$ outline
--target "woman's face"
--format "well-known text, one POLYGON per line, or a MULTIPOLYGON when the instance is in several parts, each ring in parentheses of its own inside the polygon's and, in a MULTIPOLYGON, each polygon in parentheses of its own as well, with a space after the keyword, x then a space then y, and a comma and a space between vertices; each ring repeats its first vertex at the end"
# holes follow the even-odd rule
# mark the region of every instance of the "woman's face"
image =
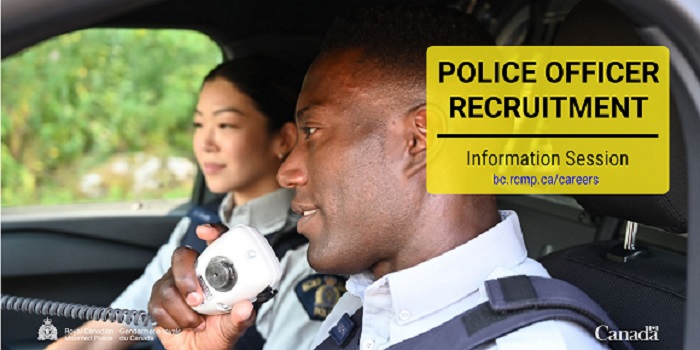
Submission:
POLYGON ((205 83, 201 90, 194 117, 193 149, 198 162, 202 170, 208 187, 213 193, 246 192, 275 177, 280 161, 274 152, 272 142, 273 138, 267 130, 267 118, 255 108, 253 101, 230 82, 220 77, 205 83))

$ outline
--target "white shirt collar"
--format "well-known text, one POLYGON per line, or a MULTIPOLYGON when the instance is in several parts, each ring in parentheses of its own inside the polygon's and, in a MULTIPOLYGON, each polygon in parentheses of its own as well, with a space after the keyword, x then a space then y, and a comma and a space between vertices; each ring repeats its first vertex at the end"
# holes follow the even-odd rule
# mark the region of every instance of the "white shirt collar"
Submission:
POLYGON ((347 283, 347 291, 363 300, 367 292, 388 286, 391 294, 393 312, 403 314, 398 319, 400 323, 408 323, 438 311, 477 291, 493 270, 499 267, 511 268, 517 266, 528 257, 517 214, 511 211, 500 211, 502 221, 495 226, 466 243, 440 255, 410 268, 390 273, 375 281, 371 271, 351 276, 347 283), (471 265, 467 262, 478 262, 471 265))
POLYGON ((241 224, 247 225, 256 228, 261 234, 268 234, 276 232, 282 229, 285 225, 291 213, 290 204, 294 195, 294 191, 290 189, 281 188, 252 200, 243 205, 234 207, 230 219, 227 221, 225 213, 229 211, 233 205, 232 193, 228 193, 223 200, 222 204, 219 208, 219 216, 223 223, 230 227, 241 224))

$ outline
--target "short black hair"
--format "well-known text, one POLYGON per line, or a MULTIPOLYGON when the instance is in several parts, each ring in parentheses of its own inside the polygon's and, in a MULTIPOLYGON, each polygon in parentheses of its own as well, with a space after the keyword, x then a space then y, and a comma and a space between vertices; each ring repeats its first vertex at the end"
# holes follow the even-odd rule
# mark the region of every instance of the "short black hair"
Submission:
POLYGON ((397 5, 370 7, 336 18, 322 43, 321 54, 336 50, 359 48, 363 50, 363 59, 375 64, 384 69, 392 70, 396 73, 405 74, 411 71, 425 77, 426 51, 429 46, 441 45, 448 46, 478 45, 485 46, 494 45, 494 39, 483 26, 468 14, 441 4, 400 4, 397 5))
POLYGON ((268 130, 272 133, 279 131, 285 123, 294 121, 296 103, 303 78, 303 74, 290 65, 267 56, 246 56, 225 61, 217 66, 205 76, 203 83, 219 78, 224 79, 232 84, 253 100, 257 109, 268 118, 268 130))

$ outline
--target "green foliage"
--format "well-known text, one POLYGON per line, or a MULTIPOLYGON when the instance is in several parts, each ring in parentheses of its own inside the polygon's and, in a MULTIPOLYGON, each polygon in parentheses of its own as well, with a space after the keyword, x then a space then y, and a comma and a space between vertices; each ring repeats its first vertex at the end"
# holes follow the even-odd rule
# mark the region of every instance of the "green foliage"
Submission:
MULTIPOLYGON (((202 77, 222 59, 221 49, 204 34, 183 30, 107 29, 92 29, 59 36, 2 61, 2 206, 60 203, 72 203, 87 200, 78 189, 81 175, 105 163, 115 154, 131 154, 138 152, 159 157, 172 156, 191 157, 191 129, 192 113, 202 77)), ((133 194, 123 188, 109 188, 99 201, 133 198, 133 194)), ((140 194, 141 198, 189 193, 191 183, 187 189, 168 189, 156 193, 140 194)))

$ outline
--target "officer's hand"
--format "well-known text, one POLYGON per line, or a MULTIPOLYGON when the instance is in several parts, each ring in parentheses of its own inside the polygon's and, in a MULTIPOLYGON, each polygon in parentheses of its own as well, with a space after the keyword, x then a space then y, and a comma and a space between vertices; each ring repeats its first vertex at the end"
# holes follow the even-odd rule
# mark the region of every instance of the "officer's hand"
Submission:
POLYGON ((220 224, 205 224, 197 226, 196 231, 197 237, 207 242, 207 245, 211 244, 215 240, 221 236, 224 233, 228 231, 228 228, 220 224))
POLYGON ((151 297, 148 308, 150 313, 158 325, 156 328, 157 334, 166 349, 199 349, 226 350, 231 348, 248 327, 254 323, 255 318, 252 303, 245 301, 235 304, 229 314, 209 316, 199 315, 190 307, 200 305, 203 301, 203 294, 195 273, 194 266, 198 253, 191 249, 182 247, 176 250, 173 255, 171 268, 153 287, 151 297), (164 330, 182 329, 179 333, 170 333, 164 330))

